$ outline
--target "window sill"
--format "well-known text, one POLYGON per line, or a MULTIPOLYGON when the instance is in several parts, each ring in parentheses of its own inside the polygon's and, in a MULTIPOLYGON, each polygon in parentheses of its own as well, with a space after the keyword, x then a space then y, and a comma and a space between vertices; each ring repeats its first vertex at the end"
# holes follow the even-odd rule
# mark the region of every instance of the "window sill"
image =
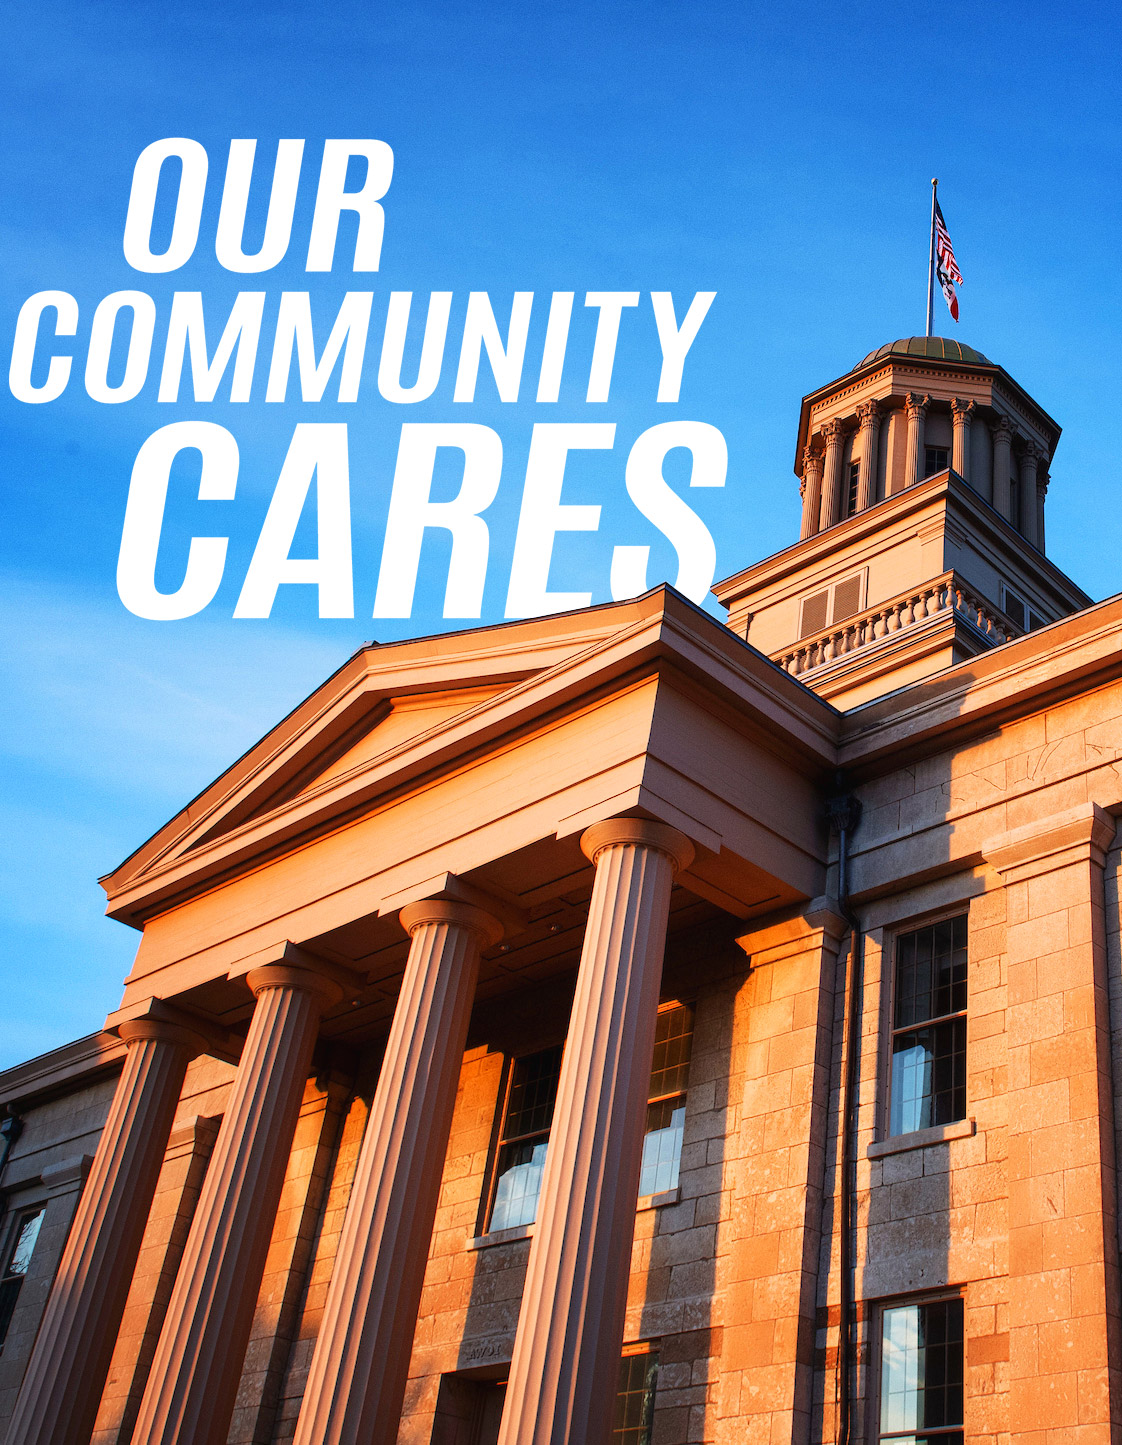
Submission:
POLYGON ((947 1124, 896 1136, 870 1144, 866 1150, 867 1159, 877 1159, 893 1154, 939 1144, 953 1140, 972 1136, 977 1132, 975 1119, 966 1119, 947 1124))
POLYGON ((466 1248, 470 1251, 479 1250, 509 1243, 525 1240, 533 1237, 535 1227, 532 1223, 494 1231, 481 1236, 471 1238, 467 1241, 466 1248))
POLYGON ((644 1196, 640 1196, 637 1202, 637 1211, 654 1209, 677 1203, 680 1199, 680 1186, 673 1187, 675 1188, 644 1196))

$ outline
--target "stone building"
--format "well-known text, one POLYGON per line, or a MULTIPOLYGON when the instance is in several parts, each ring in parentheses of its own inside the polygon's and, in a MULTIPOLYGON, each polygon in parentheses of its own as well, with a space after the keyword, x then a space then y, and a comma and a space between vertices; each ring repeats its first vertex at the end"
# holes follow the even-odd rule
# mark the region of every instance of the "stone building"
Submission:
POLYGON ((802 402, 795 467, 803 486, 802 540, 717 586, 727 627, 665 588, 606 607, 363 650, 104 881, 111 915, 142 930, 136 961, 104 1031, 0 1075, 7 1107, 0 1291, 0 1424, 5 1445, 421 1445, 720 1445, 818 1441, 1105 1445, 1121 1436, 1116 1122, 1122 1078, 1117 816, 1122 809, 1122 597, 1094 604, 1045 557, 1045 492, 1059 428, 1001 367, 958 343, 919 337, 885 346, 802 402))

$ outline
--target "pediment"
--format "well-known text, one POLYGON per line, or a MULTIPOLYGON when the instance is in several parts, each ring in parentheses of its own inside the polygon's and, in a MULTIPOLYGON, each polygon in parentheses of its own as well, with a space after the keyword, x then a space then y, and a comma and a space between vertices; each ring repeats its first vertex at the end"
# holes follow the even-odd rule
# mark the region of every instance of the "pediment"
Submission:
POLYGON ((349 774, 363 778, 426 739, 456 725, 470 714, 605 642, 637 608, 635 604, 616 604, 582 613, 361 649, 335 674, 147 842, 101 881, 111 899, 123 888, 132 889, 149 876, 173 868, 222 839, 316 795, 346 787, 349 774))
POLYGON ((414 740, 506 690, 500 686, 458 689, 436 694, 418 694, 395 697, 383 705, 367 730, 347 747, 344 752, 318 771, 290 796, 298 796, 377 759, 414 740))

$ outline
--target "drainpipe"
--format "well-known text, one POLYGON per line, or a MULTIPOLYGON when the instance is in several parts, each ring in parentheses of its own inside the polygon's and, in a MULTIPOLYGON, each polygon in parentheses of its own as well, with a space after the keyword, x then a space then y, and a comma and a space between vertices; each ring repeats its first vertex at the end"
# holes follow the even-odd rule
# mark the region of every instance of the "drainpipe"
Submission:
POLYGON ((860 799, 845 791, 843 774, 836 776, 836 791, 827 804, 827 822, 838 839, 837 901, 841 913, 851 927, 846 986, 846 1057, 840 1137, 841 1153, 839 1266, 841 1290, 841 1305, 839 1327, 838 1374, 840 1417, 837 1445, 849 1445, 853 1432, 853 1378, 855 1358, 855 1263, 854 1210, 856 1187, 855 1139, 857 1122, 859 1050, 863 985, 863 932, 849 904, 849 843, 861 817, 860 799))

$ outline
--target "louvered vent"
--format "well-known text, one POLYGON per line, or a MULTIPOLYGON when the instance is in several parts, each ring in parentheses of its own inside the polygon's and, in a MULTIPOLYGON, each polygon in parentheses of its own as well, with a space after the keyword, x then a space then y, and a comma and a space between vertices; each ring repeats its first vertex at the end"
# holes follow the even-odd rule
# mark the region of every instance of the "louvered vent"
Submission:
POLYGON ((803 598, 800 628, 800 638, 822 631, 826 627, 829 596, 829 589, 816 593, 803 598))

